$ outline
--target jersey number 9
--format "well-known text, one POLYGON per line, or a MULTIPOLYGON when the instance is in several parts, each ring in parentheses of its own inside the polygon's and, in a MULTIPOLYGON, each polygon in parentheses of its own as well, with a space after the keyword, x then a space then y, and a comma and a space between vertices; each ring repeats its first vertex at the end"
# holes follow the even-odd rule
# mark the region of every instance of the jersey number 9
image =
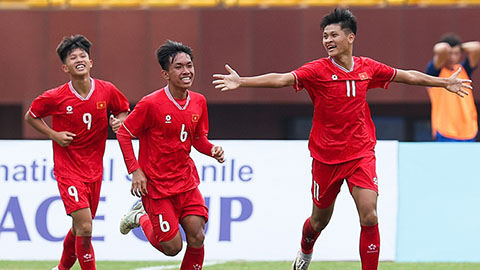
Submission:
POLYGON ((90 130, 91 129, 92 119, 92 115, 89 113, 84 113, 83 116, 83 121, 87 126, 87 130, 90 130))

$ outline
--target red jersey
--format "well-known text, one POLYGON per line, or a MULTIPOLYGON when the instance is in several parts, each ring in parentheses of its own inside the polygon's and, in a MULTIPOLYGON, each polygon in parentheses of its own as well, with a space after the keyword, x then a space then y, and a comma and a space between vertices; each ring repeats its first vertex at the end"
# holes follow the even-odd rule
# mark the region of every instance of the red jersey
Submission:
POLYGON ((102 179, 103 171, 103 158, 108 131, 108 110, 115 115, 129 111, 129 103, 127 99, 112 83, 96 79, 91 79, 92 85, 90 92, 86 98, 81 97, 70 82, 45 92, 34 100, 28 112, 35 118, 43 118, 52 115, 52 129, 56 131, 67 131, 76 134, 72 142, 65 148, 53 141, 54 161, 54 172, 56 177, 87 182, 94 182, 102 179))
POLYGON ((187 98, 183 100, 177 100, 172 96, 167 86, 146 96, 139 101, 132 112, 124 122, 117 135, 123 152, 129 173, 140 167, 148 178, 147 185, 148 195, 154 198, 161 198, 185 192, 197 187, 199 183, 199 177, 194 163, 190 156, 191 146, 194 145, 200 152, 209 155, 213 145, 208 142, 207 138, 209 126, 206 100, 203 95, 191 91, 187 91, 187 98), (128 145, 123 142, 121 137, 127 135, 131 138, 139 137, 139 156, 137 164, 132 152, 128 151, 128 145), (200 147, 197 146, 200 141, 200 147))
POLYGON ((327 164, 336 164, 363 157, 373 155, 376 142, 375 129, 366 99, 367 90, 374 88, 388 88, 389 83, 396 77, 396 69, 365 57, 353 57, 353 67, 350 71, 339 65, 331 57, 309 62, 291 73, 296 77, 294 87, 296 91, 306 88, 314 105, 313 124, 309 139, 309 149, 313 158, 327 164))

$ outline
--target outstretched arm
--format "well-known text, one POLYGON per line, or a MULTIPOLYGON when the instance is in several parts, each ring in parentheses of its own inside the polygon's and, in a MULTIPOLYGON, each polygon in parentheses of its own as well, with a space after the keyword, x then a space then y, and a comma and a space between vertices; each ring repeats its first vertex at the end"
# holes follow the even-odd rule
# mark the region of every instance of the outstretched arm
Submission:
POLYGON ((224 65, 229 74, 214 74, 213 77, 217 79, 213 81, 213 83, 217 89, 221 89, 221 91, 233 90, 242 87, 269 88, 279 88, 287 86, 292 86, 295 81, 294 75, 290 73, 270 73, 262 75, 251 77, 240 77, 237 72, 228 65, 224 65))
POLYGON ((448 78, 442 78, 431 76, 421 72, 413 70, 402 70, 398 69, 397 74, 393 81, 396 82, 403 83, 411 85, 416 85, 432 87, 442 87, 449 91, 458 95, 461 97, 470 94, 463 88, 472 89, 472 86, 468 83, 471 83, 471 80, 463 79, 458 79, 457 77, 461 69, 460 67, 457 71, 448 78))

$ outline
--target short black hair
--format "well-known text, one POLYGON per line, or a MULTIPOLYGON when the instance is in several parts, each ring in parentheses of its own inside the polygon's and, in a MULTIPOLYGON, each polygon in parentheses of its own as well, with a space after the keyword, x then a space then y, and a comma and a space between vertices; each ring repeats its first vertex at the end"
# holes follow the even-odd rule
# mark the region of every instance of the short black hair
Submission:
POLYGON ((452 48, 456 46, 461 46, 462 42, 460 38, 460 37, 453 33, 448 33, 443 35, 441 41, 439 42, 445 42, 449 44, 452 48))
POLYGON ((171 63, 173 63, 173 62, 175 58, 178 53, 184 53, 190 56, 190 58, 193 62, 193 56, 192 49, 189 47, 179 42, 168 40, 158 48, 156 52, 157 57, 158 61, 161 66, 163 70, 168 71, 169 68, 171 63))
POLYGON ((321 24, 321 29, 324 30, 326 26, 333 24, 340 24, 341 29, 345 31, 347 29, 352 32, 356 35, 357 31, 357 21, 355 17, 350 10, 341 8, 335 8, 331 13, 323 17, 321 24))
POLYGON ((92 45, 90 41, 85 37, 82 35, 78 34, 68 37, 64 37, 63 39, 57 47, 56 51, 60 58, 63 63, 65 63, 65 60, 69 53, 78 48, 82 49, 83 50, 90 56, 90 46, 92 45))

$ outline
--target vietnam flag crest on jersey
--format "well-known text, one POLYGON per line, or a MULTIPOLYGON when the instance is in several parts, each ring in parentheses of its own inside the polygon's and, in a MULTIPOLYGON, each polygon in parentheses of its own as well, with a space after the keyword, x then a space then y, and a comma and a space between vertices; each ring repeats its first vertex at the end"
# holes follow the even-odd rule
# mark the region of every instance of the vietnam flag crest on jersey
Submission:
POLYGON ((97 109, 105 109, 106 107, 106 101, 99 101, 95 104, 97 105, 97 109))
POLYGON ((198 122, 199 120, 199 115, 197 114, 192 114, 192 122, 198 122))
POLYGON ((365 80, 368 79, 368 74, 365 72, 363 72, 359 74, 359 76, 361 80, 365 80))

